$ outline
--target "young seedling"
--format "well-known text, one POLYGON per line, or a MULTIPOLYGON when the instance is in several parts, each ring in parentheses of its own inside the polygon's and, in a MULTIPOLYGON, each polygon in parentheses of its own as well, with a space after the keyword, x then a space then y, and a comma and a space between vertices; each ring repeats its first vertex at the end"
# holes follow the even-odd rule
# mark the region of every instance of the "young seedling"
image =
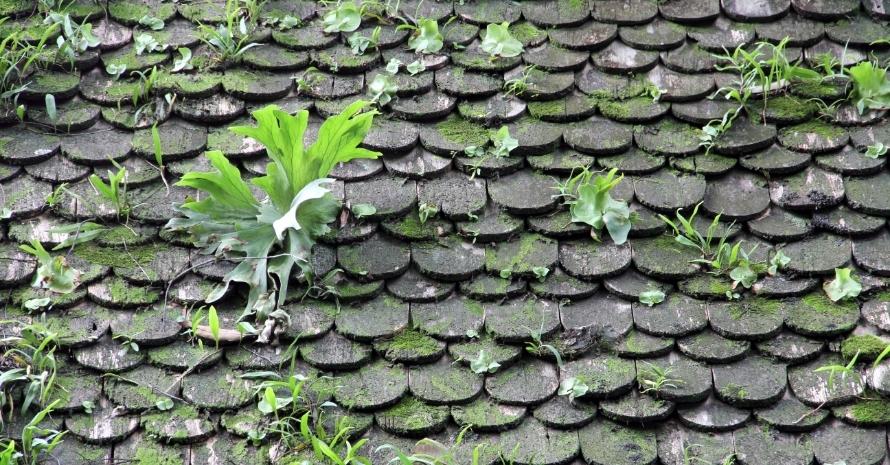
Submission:
POLYGON ((817 373, 827 372, 829 373, 828 384, 829 390, 833 390, 835 386, 835 378, 838 374, 841 376, 841 380, 845 380, 848 375, 852 376, 854 375, 858 376, 854 367, 861 352, 857 351, 850 361, 846 365, 834 364, 820 366, 813 371, 817 373))
POLYGON ((112 161, 113 165, 118 168, 118 172, 107 171, 109 181, 106 184, 98 175, 93 174, 89 177, 89 181, 99 195, 103 199, 112 205, 118 217, 129 215, 130 207, 127 195, 126 182, 128 174, 127 169, 112 161))
POLYGON ((486 29, 486 34, 480 45, 481 49, 490 55, 491 59, 498 57, 515 57, 521 54, 524 49, 522 43, 513 37, 509 30, 509 23, 505 22, 500 24, 490 23, 486 29))
POLYGON ((643 362, 646 366, 639 370, 638 381, 640 388, 640 392, 644 394, 651 392, 658 394, 665 389, 670 388, 676 389, 683 381, 679 379, 670 377, 673 371, 672 367, 663 368, 655 364, 648 362, 643 362))
MULTIPOLYGON (((22 77, 29 76, 36 67, 36 63, 43 54, 46 42, 54 31, 54 28, 48 28, 37 43, 32 43, 27 40, 23 39, 21 31, 15 31, 9 34, 0 41, 0 110, 9 111, 15 107, 20 120, 24 120, 24 106, 18 106, 18 96, 30 86, 30 81, 22 81, 22 77)), ((0 18, 1 25, 9 18, 0 18)))
POLYGON ((79 284, 81 273, 77 270, 68 266, 63 256, 52 257, 44 248, 39 240, 33 239, 29 245, 21 245, 20 249, 36 258, 38 262, 38 266, 32 284, 33 288, 46 289, 54 293, 65 294, 72 292, 79 284))
POLYGON ((255 19, 248 22, 249 18, 238 5, 237 0, 226 0, 226 18, 225 22, 214 27, 206 25, 199 25, 199 39, 215 53, 216 62, 223 63, 238 62, 245 51, 262 44, 251 42, 251 35, 256 27, 255 19))
POLYGON ((823 283, 823 288, 827 296, 834 302, 846 299, 852 299, 858 297, 862 289, 861 284, 856 280, 852 274, 852 269, 848 268, 835 268, 835 280, 823 283))
POLYGON ((569 400, 572 404, 576 398, 586 395, 589 390, 589 386, 582 381, 575 377, 571 377, 563 380, 560 384, 558 391, 558 395, 567 395, 569 400))
POLYGON ((650 307, 658 304, 663 302, 666 296, 664 292, 659 289, 648 289, 648 290, 641 292, 639 298, 639 302, 650 307))
POLYGON ((377 26, 372 31, 371 36, 365 36, 357 32, 354 33, 349 36, 348 41, 354 55, 363 55, 368 48, 376 50, 379 45, 381 31, 381 27, 377 26))
POLYGON ((545 320, 545 317, 542 313, 542 321, 539 329, 535 330, 529 328, 529 333, 531 341, 526 342, 526 351, 537 356, 541 356, 548 352, 555 358, 558 367, 562 368, 563 362, 560 352, 554 346, 543 342, 543 332, 545 320))
POLYGON ((493 359, 491 355, 484 350, 480 350, 476 358, 470 360, 470 367, 473 372, 477 374, 495 373, 501 365, 493 359))
POLYGON ((368 85, 368 95, 371 102, 381 107, 387 105, 398 92, 398 87, 391 73, 386 72, 376 74, 373 80, 368 85))
POLYGON ((57 53, 66 58, 72 63, 77 56, 92 48, 96 47, 100 44, 101 40, 92 34, 92 24, 85 20, 79 24, 73 21, 68 13, 62 13, 54 12, 48 14, 43 23, 48 24, 53 28, 57 28, 62 32, 56 39, 57 53))
POLYGON ((432 203, 422 202, 418 208, 418 218, 421 224, 425 224, 429 219, 435 217, 438 213, 438 206, 432 203))
POLYGON ((850 96, 860 114, 864 113, 868 110, 883 110, 890 109, 890 81, 887 77, 887 68, 882 68, 872 61, 864 61, 848 69, 849 75, 853 83, 853 89, 850 96))
POLYGON ((514 78, 508 79, 504 82, 503 89, 505 91, 505 95, 509 97, 519 96, 523 94, 527 91, 529 86, 528 82, 532 73, 536 71, 537 67, 534 65, 527 65, 522 70, 521 74, 514 78))
POLYGON ((536 278, 539 282, 543 282, 549 274, 551 270, 547 267, 537 266, 532 268, 532 271, 536 278))
POLYGON ((617 169, 612 169, 605 176, 598 175, 584 167, 578 174, 571 177, 564 183, 556 187, 559 192, 558 196, 563 198, 569 207, 572 222, 584 223, 591 226, 591 237, 595 240, 599 240, 598 231, 605 229, 615 244, 622 244, 626 242, 632 224, 636 216, 631 212, 626 201, 614 199, 610 193, 623 179, 623 175, 617 176, 617 169))
POLYGON ((167 46, 161 44, 150 34, 143 33, 134 38, 134 49, 137 55, 141 55, 144 53, 150 53, 163 51, 167 46))
POLYGON ((406 29, 411 30, 412 33, 408 41, 408 47, 412 49, 415 53, 424 54, 433 54, 439 52, 443 47, 444 43, 444 39, 439 30, 438 24, 436 20, 425 18, 418 18, 416 24, 405 23, 397 27, 397 30, 406 29))
POLYGON ((334 8, 330 9, 323 17, 324 33, 352 32, 359 28, 361 23, 364 6, 360 8, 355 1, 349 0, 339 0, 334 8))
MULTIPOLYGON (((407 465, 483 465, 483 453, 491 447, 486 443, 477 444, 472 450, 470 462, 458 462, 458 453, 463 443, 465 434, 471 429, 473 425, 466 425, 459 431, 455 440, 450 446, 429 438, 423 438, 416 443, 412 453, 407 453, 397 446, 390 444, 385 444, 375 449, 377 453, 388 452, 396 457, 388 462, 388 464, 407 465)), ((501 463, 506 464, 502 458, 501 463)))
POLYGON ((881 142, 875 142, 875 144, 868 146, 865 153, 865 156, 874 159, 881 157, 887 154, 889 148, 881 142))
POLYGON ((512 137, 507 126, 502 126, 496 132, 489 134, 489 140, 485 146, 468 146, 464 149, 464 153, 467 157, 476 159, 476 162, 470 166, 471 175, 471 179, 481 172, 481 167, 484 162, 491 157, 500 158, 508 157, 511 151, 518 147, 518 140, 512 137), (492 144, 489 147, 488 143, 492 144))

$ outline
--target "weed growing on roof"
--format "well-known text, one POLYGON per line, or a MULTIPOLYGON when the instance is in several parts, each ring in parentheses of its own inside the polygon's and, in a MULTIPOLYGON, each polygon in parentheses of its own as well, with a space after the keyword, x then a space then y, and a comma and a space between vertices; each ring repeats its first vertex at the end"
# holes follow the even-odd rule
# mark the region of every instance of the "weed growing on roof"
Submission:
POLYGON ((365 36, 356 31, 348 37, 348 42, 354 55, 363 55, 368 48, 375 50, 378 50, 381 31, 381 26, 376 26, 371 32, 370 36, 365 36))
MULTIPOLYGON (((466 462, 458 462, 458 452, 466 434, 471 429, 472 425, 467 425, 461 429, 452 445, 448 446, 430 438, 424 438, 415 443, 414 452, 409 453, 402 450, 397 446, 390 444, 385 444, 378 447, 376 452, 389 451, 396 457, 388 463, 400 465, 458 465, 466 462)), ((495 450, 485 442, 475 446, 472 450, 469 465, 481 465, 489 462, 483 462, 483 453, 495 450)))
POLYGON ((537 67, 534 65, 528 65, 522 68, 521 74, 504 82, 503 89, 507 97, 519 96, 525 93, 528 89, 528 82, 532 73, 536 71, 537 67))
POLYGON ((51 454, 53 450, 61 444, 65 432, 60 431, 40 426, 41 422, 54 411, 60 401, 56 400, 33 416, 23 428, 20 440, 7 439, 0 443, 0 464, 9 465, 35 465, 46 463, 46 456, 51 454))
POLYGON ((418 218, 421 225, 425 224, 429 219, 435 217, 438 213, 439 209, 438 209, 437 205, 431 203, 423 202, 418 206, 418 218))
MULTIPOLYGON (((412 23, 406 20, 395 29, 400 30, 407 30, 412 31, 408 41, 408 47, 412 49, 415 53, 424 54, 431 54, 439 52, 443 48, 444 42, 444 38, 440 32, 437 21, 429 18, 418 17, 416 21, 412 23)), ((454 19, 450 19, 446 25, 449 23, 454 19)))
POLYGON ((470 359, 470 367, 473 372, 477 374, 494 373, 499 369, 501 365, 495 361, 493 357, 483 349, 480 349, 475 359, 470 359))
POLYGON ((558 395, 568 396, 569 401, 573 403, 576 398, 583 396, 589 391, 589 386, 582 381, 575 377, 571 377, 563 380, 560 384, 558 391, 558 395))
POLYGON ((870 158, 876 159, 883 156, 887 154, 888 150, 887 146, 881 142, 876 142, 875 144, 868 146, 864 155, 870 158))
POLYGON ((552 345, 544 342, 542 338, 544 336, 543 332, 546 316, 542 313, 542 319, 540 327, 537 329, 528 328, 529 334, 531 340, 526 343, 525 349, 527 352, 537 356, 542 356, 548 353, 555 358, 558 367, 562 368, 563 364, 563 359, 558 349, 552 345))
MULTIPOLYGON (((327 187, 334 181, 326 177, 335 165, 359 158, 378 158, 379 153, 358 147, 371 127, 375 112, 361 112, 369 103, 358 101, 350 105, 341 113, 327 119, 321 126, 315 143, 304 149, 303 137, 308 124, 308 112, 302 109, 295 117, 273 105, 252 112, 258 126, 237 126, 230 128, 234 133, 252 138, 264 145, 271 160, 264 175, 250 181, 268 196, 259 201, 237 168, 219 150, 205 153, 215 170, 211 172, 188 172, 176 185, 197 189, 207 194, 202 200, 189 200, 177 209, 184 217, 171 219, 165 227, 170 231, 187 233, 205 252, 234 261, 238 265, 224 277, 224 282, 212 292, 206 301, 213 302, 221 298, 233 282, 244 282, 250 289, 242 319, 254 314, 257 322, 274 326, 274 321, 266 321, 284 301, 294 267, 304 279, 312 279, 311 249, 318 237, 330 231, 328 224, 336 219, 341 207, 327 187)), ((274 317, 287 318, 280 310, 274 317)))
POLYGON ((615 244, 624 244, 636 217, 630 210, 626 201, 614 199, 610 193, 623 179, 623 175, 618 176, 615 167, 604 175, 599 175, 585 167, 578 173, 556 187, 558 195, 569 207, 572 222, 586 223, 591 227, 591 235, 594 240, 599 240, 597 232, 605 229, 615 244))
POLYGON ((835 379, 837 375, 841 375, 841 381, 845 380, 847 376, 855 376, 858 378, 859 374, 855 371, 855 365, 860 354, 858 350, 846 365, 836 364, 827 364, 814 369, 814 373, 820 373, 825 372, 829 373, 828 382, 828 386, 829 390, 833 390, 835 387, 835 379))
POLYGON ((861 284, 856 280, 852 274, 852 269, 848 268, 835 268, 835 279, 824 283, 823 288, 826 294, 833 302, 837 302, 841 300, 857 298, 862 290, 861 284))
POLYGON ((670 377, 673 371, 672 367, 663 368, 653 363, 644 361, 645 366, 640 369, 638 375, 637 380, 640 388, 640 392, 644 394, 651 392, 657 394, 665 389, 670 388, 676 389, 681 384, 683 384, 682 380, 670 377))
POLYGON ((524 49, 520 41, 513 37, 509 30, 509 23, 505 22, 499 24, 493 23, 487 24, 485 36, 479 47, 485 52, 489 54, 491 59, 499 57, 515 57, 521 54, 524 49))
POLYGON ((199 24, 200 40, 214 52, 216 61, 221 64, 228 64, 239 60, 245 51, 262 44, 251 42, 251 35, 255 32, 257 25, 257 18, 249 15, 248 11, 240 6, 237 0, 227 0, 225 10, 226 18, 225 22, 214 27, 207 25, 199 24))
POLYGON ((472 179, 481 172, 482 164, 491 157, 498 158, 507 158, 511 152, 518 147, 518 140, 512 137, 508 126, 501 126, 495 133, 488 133, 488 140, 485 146, 468 145, 464 150, 464 154, 468 157, 477 159, 469 167, 472 179))
POLYGON ((660 303, 664 301, 665 297, 665 293, 659 289, 648 289, 640 293, 639 299, 640 303, 651 307, 660 303))
POLYGON ((0 423, 4 423, 15 413, 16 407, 19 413, 26 413, 33 407, 39 405, 49 405, 50 397, 54 390, 57 366, 55 355, 58 336, 40 323, 34 322, 21 327, 19 336, 9 337, 2 339, 3 346, 9 347, 4 354, 4 358, 12 361, 16 367, 5 371, 0 375, 0 423), (20 404, 16 405, 16 400, 21 400, 20 404))
POLYGON ((81 273, 67 265, 65 257, 61 256, 52 257, 44 248, 38 240, 32 239, 29 245, 20 245, 21 250, 35 257, 38 262, 38 267, 32 285, 33 287, 41 289, 47 289, 52 292, 62 294, 66 294, 71 292, 78 286, 81 273))
MULTIPOLYGON (((755 261, 751 257, 757 246, 747 250, 742 247, 744 241, 738 241, 733 244, 728 241, 728 234, 724 234, 716 241, 717 232, 722 228, 719 214, 714 217, 703 235, 694 225, 701 204, 699 202, 688 217, 684 216, 678 208, 674 221, 664 215, 658 215, 673 231, 674 240, 681 245, 697 250, 700 257, 690 262, 707 266, 712 275, 726 275, 733 280, 733 291, 740 284, 746 289, 751 288, 760 276, 765 274, 774 275, 791 261, 781 250, 777 252, 767 261, 755 261)), ((739 298, 738 294, 729 290, 725 292, 729 299, 739 298)), ((731 223, 726 229, 731 229, 735 223, 731 223)))
MULTIPOLYGON (((30 81, 22 80, 37 68, 39 58, 43 55, 46 42, 52 34, 52 30, 47 29, 39 41, 34 44, 24 39, 24 34, 20 31, 12 32, 0 41, 0 108, 9 111, 18 104, 18 96, 29 87, 30 81)), ((24 116, 24 107, 19 107, 17 112, 21 120, 24 116)), ((0 18, 1 25, 9 18, 0 18)))
POLYGON ((864 61, 846 70, 853 82, 853 89, 850 96, 860 114, 870 110, 883 110, 890 109, 890 81, 887 77, 887 68, 881 68, 876 63, 869 61, 864 61))

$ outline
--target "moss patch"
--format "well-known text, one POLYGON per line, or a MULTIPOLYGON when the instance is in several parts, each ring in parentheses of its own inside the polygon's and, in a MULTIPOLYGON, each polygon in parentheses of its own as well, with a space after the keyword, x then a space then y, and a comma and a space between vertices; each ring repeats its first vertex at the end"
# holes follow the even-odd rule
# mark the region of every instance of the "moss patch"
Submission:
POLYGON ((437 124, 436 128, 440 135, 447 141, 460 144, 471 145, 483 145, 487 142, 489 137, 488 132, 485 128, 462 118, 452 117, 445 120, 437 124))
POLYGON ((855 356, 858 351, 859 354, 858 361, 871 361, 876 359, 884 349, 890 345, 890 342, 873 335, 855 335, 849 337, 842 342, 841 347, 841 352, 844 358, 848 360, 855 356))

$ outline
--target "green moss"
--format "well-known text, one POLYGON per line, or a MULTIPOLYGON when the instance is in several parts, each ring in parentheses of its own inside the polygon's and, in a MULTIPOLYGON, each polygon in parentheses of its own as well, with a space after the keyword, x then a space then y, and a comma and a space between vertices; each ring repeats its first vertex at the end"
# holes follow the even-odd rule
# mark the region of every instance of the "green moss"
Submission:
POLYGON ((750 315, 755 317, 760 316, 770 316, 779 314, 782 305, 780 301, 758 297, 745 299, 731 304, 729 311, 730 316, 734 319, 738 319, 750 315))
POLYGON ((742 386, 734 383, 730 383, 721 388, 721 392, 724 396, 732 398, 740 399, 744 399, 748 397, 748 393, 746 389, 742 386))
POLYGON ((128 24, 132 25, 138 22, 144 15, 149 15, 163 19, 167 19, 175 15, 175 3, 165 3, 153 4, 153 2, 141 2, 130 0, 116 0, 108 3, 108 11, 111 16, 128 24))
POLYGON ((163 449, 159 446, 146 446, 137 448, 132 460, 128 461, 132 465, 182 465, 183 459, 177 451, 163 449))
POLYGON ((564 99, 556 99, 558 100, 540 101, 531 101, 527 103, 527 108, 531 116, 537 118, 551 116, 563 115, 566 110, 566 103, 564 99))
POLYGON ((112 300, 117 303, 133 303, 154 302, 158 297, 158 292, 147 288, 129 285, 127 282, 119 278, 115 278, 108 284, 108 291, 112 300))
POLYGON ((498 405, 489 401, 477 401, 469 405, 454 407, 459 411, 458 415, 459 419, 458 423, 462 425, 501 425, 508 424, 514 421, 517 417, 505 414, 498 405))
POLYGON ((818 120, 813 120, 808 122, 796 125, 785 129, 783 132, 787 134, 797 135, 810 134, 815 134, 822 137, 829 138, 834 138, 841 137, 845 134, 845 130, 843 128, 831 125, 818 120))
POLYGON ((135 48, 124 49, 120 52, 111 54, 103 55, 103 60, 106 65, 126 66, 126 70, 138 70, 149 69, 153 66, 159 65, 165 61, 168 57, 167 52, 160 52, 144 53, 137 56, 135 48))
MULTIPOLYGON (((437 228, 440 224, 433 220, 429 220, 425 223, 421 223, 418 212, 414 211, 398 219, 391 220, 387 222, 387 227, 392 230, 397 234, 409 239, 414 240, 434 239, 438 234, 437 228)), ((439 246, 434 243, 429 246, 439 246)), ((419 246, 426 247, 426 243, 419 246)))
POLYGON ((653 104, 652 99, 647 97, 635 97, 630 99, 621 101, 607 100, 603 100, 599 102, 599 109, 604 115, 612 119, 625 120, 636 114, 649 112, 648 108, 653 104))
POLYGON ((850 406, 848 413, 853 420, 864 425, 882 425, 890 423, 890 401, 876 396, 875 397, 863 399, 850 406))
POLYGON ((844 340, 841 345, 841 352, 844 358, 848 360, 855 356, 858 351, 859 354, 858 361, 871 361, 876 359, 880 354, 884 350, 890 345, 890 342, 873 335, 853 335, 844 340))
POLYGON ((103 247, 93 244, 88 243, 77 246, 74 250, 74 254, 78 257, 92 264, 123 268, 131 268, 138 265, 144 265, 148 264, 155 259, 156 254, 166 246, 158 243, 132 247, 128 247, 126 251, 119 248, 109 247, 103 247))
POLYGON ((118 245, 129 244, 135 242, 139 239, 139 235, 131 228, 121 225, 112 228, 103 233, 102 240, 108 244, 120 244, 118 245))
POLYGON ((833 316, 844 316, 854 312, 858 312, 858 306, 855 301, 839 302, 833 302, 821 292, 815 292, 803 297, 802 301, 804 305, 820 313, 833 316))
POLYGON ((419 429, 427 427, 438 422, 440 418, 447 415, 447 408, 431 406, 426 404, 414 397, 408 396, 391 408, 380 414, 387 421, 393 422, 400 427, 411 429, 419 429))
POLYGON ((508 28, 510 32, 516 40, 518 40, 524 44, 526 44, 542 36, 544 32, 528 22, 524 21, 522 22, 515 23, 508 28))
POLYGON ((380 343, 380 347, 388 353, 406 353, 418 356, 427 356, 435 354, 440 350, 440 346, 435 339, 417 330, 409 329, 396 334, 391 340, 385 341, 380 343))
POLYGON ((488 131, 483 127, 460 117, 455 116, 446 119, 436 125, 436 129, 441 136, 447 141, 467 146, 472 145, 480 146, 486 144, 489 138, 488 131))

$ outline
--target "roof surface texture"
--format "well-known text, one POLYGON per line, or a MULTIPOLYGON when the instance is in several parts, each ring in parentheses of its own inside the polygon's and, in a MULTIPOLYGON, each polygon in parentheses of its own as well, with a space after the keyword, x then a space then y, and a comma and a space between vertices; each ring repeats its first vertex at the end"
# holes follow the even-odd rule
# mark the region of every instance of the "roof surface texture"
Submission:
MULTIPOLYGON (((396 74, 398 93, 377 118, 364 144, 384 155, 335 168, 335 192, 347 205, 372 204, 376 212, 359 220, 347 214, 315 248, 314 266, 319 277, 336 268, 339 303, 301 299, 298 284, 285 309, 292 319, 276 345, 189 343, 178 320, 184 307, 198 305, 233 264, 214 261, 162 227, 192 191, 173 185, 168 193, 154 165, 151 123, 158 123, 171 186, 184 172, 210 169, 204 150, 220 149, 248 176, 262 175, 267 159, 260 145, 226 131, 231 124, 250 124, 249 112, 272 102, 290 111, 310 109, 310 140, 322 120, 367 94, 367 86, 393 57, 407 64, 420 57, 406 48, 409 32, 382 23, 379 48, 354 56, 343 35, 322 33, 322 7, 310 2, 269 1, 263 14, 283 11, 304 21, 300 28, 264 28, 240 65, 161 76, 156 89, 159 110, 132 123, 132 80, 112 80, 107 65, 126 64, 128 71, 172 68, 178 47, 192 47, 196 69, 209 53, 198 39, 198 23, 221 22, 224 3, 112 0, 106 11, 85 0, 76 0, 77 13, 92 18, 101 48, 78 57, 78 71, 40 70, 20 99, 28 104, 27 124, 17 124, 12 110, 0 132, 0 206, 10 217, 0 221, 0 275, 7 336, 29 317, 22 303, 45 294, 29 286, 37 264, 18 247, 35 236, 49 248, 67 237, 50 229, 86 220, 116 224, 113 212, 85 179, 93 173, 106 177, 112 159, 126 167, 133 208, 127 225, 72 250, 67 262, 85 273, 74 293, 53 296, 45 323, 60 334, 58 383, 68 391, 51 424, 69 431, 55 454, 60 464, 255 464, 266 459, 246 438, 263 419, 245 371, 292 369, 285 349, 297 338, 294 371, 310 376, 329 375, 337 387, 331 399, 354 420, 373 464, 387 464, 393 454, 375 449, 386 442, 408 451, 423 436, 451 443, 462 425, 472 424, 454 463, 469 464, 473 446, 492 443, 516 464, 678 465, 723 463, 728 456, 749 465, 886 464, 890 400, 890 360, 874 368, 874 339, 847 337, 890 332, 890 234, 890 178, 885 157, 865 157, 866 147, 890 140, 890 124, 878 110, 861 115, 848 101, 818 120, 816 98, 829 102, 845 91, 843 78, 811 87, 786 87, 759 121, 741 115, 707 154, 699 144, 700 128, 733 106, 712 93, 738 76, 717 71, 714 53, 789 36, 787 57, 815 64, 825 52, 848 64, 890 56, 875 40, 887 38, 890 3, 877 0, 681 0, 401 1, 401 13, 437 19, 447 42, 441 53, 422 56, 425 72, 396 74), (660 217, 702 203, 696 225, 703 233, 715 214, 723 213, 716 235, 742 241, 758 261, 782 252, 791 260, 777 276, 764 276, 730 301, 731 280, 690 262, 698 253, 675 242, 660 217), (625 177, 611 193, 638 214, 627 242, 617 246, 603 230, 598 243, 553 194, 573 169, 589 165, 595 170, 617 168, 625 177), (525 49, 519 57, 491 59, 479 46, 487 24, 504 20, 525 49), (506 157, 470 158, 462 150, 488 143, 487 130, 507 126, 519 145, 506 157), (863 288, 859 298, 833 303, 821 288, 842 267, 851 267, 863 288), (136 55, 133 36, 147 12, 166 21, 162 30, 148 32, 169 49, 136 55), (469 366, 482 350, 501 366, 492 373, 476 374, 469 366), (853 372, 833 376, 817 367, 846 364, 859 346, 864 346, 853 372), (570 377, 589 389, 573 402, 556 391, 570 377), (534 65, 519 96, 505 93, 505 80, 522 77, 527 65, 534 65), (561 354, 562 367, 549 349, 525 350, 535 332, 561 354), (651 307, 638 302, 642 291, 664 291, 665 301, 651 307), (173 410, 157 410, 161 390, 177 398, 173 410), (58 115, 52 120, 43 108, 46 94, 54 94, 58 115), (421 224, 418 206, 437 206, 438 214, 421 224), (63 182, 68 185, 52 208, 46 198, 63 182), (162 102, 165 93, 176 94, 171 112, 162 102), (656 102, 646 91, 653 87, 665 91, 656 102)), ((216 305, 223 327, 233 329, 245 303, 239 287, 216 305)), ((19 17, 1 27, 27 27, 32 4, 7 0, 0 5, 19 17)), ((359 30, 369 35, 375 24, 367 18, 359 30)))

